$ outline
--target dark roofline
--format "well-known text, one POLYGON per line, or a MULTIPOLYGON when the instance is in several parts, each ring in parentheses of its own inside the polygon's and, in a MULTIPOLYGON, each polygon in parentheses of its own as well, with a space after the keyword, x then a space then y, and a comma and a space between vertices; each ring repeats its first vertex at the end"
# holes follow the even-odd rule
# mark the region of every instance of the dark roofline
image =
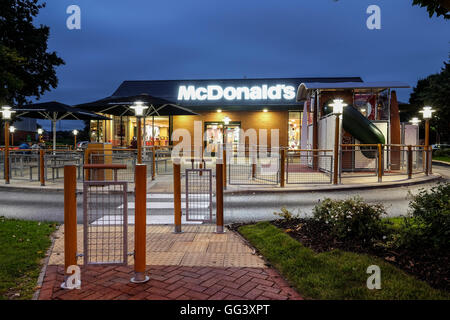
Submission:
POLYGON ((288 79, 333 79, 339 80, 354 79, 360 79, 356 82, 363 82, 362 78, 358 76, 334 76, 326 77, 328 76, 313 77, 309 76, 309 77, 296 76, 294 77, 274 77, 252 78, 211 78, 191 79, 193 78, 187 79, 165 79, 135 80, 125 80, 122 82, 162 82, 185 81, 228 81, 251 80, 276 80, 281 79, 279 80, 288 79))

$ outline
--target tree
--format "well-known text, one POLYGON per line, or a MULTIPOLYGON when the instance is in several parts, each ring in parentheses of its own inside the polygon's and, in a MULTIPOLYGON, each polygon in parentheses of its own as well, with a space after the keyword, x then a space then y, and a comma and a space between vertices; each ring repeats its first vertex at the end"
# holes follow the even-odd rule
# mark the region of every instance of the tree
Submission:
POLYGON ((37 27, 33 25, 33 20, 38 14, 40 9, 45 7, 45 3, 39 5, 37 0, 1 0, 0 5, 0 103, 15 104, 22 104, 30 102, 30 96, 39 99, 41 95, 52 88, 56 88, 58 81, 56 74, 55 67, 65 63, 55 52, 47 52, 48 47, 47 43, 49 35, 49 27, 44 25, 37 27))
POLYGON ((413 0, 413 6, 416 5, 422 7, 426 7, 427 10, 429 14, 430 18, 435 14, 438 17, 442 15, 445 19, 450 19, 450 0, 413 0))
POLYGON ((418 81, 417 85, 414 88, 409 100, 411 106, 409 112, 416 113, 426 105, 431 106, 436 110, 431 121, 430 122, 431 130, 435 132, 437 141, 443 143, 450 143, 450 63, 450 59, 448 62, 444 62, 444 66, 440 73, 431 75, 424 79, 418 81))

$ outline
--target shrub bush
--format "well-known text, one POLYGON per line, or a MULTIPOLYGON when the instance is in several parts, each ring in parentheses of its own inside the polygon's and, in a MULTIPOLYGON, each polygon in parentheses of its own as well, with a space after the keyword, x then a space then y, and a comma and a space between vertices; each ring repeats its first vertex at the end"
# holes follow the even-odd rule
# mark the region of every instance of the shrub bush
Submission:
POLYGON ((441 183, 429 190, 421 189, 418 195, 413 196, 409 204, 409 209, 408 216, 404 221, 400 230, 399 245, 411 248, 421 248, 450 249, 450 183, 441 183))
POLYGON ((334 236, 340 239, 352 239, 361 241, 368 245, 384 236, 385 230, 385 226, 381 219, 382 215, 386 215, 385 207, 381 204, 375 204, 373 205, 365 203, 362 198, 357 197, 345 200, 333 200, 328 198, 317 204, 313 210, 314 219, 329 225, 334 236))
POLYGON ((433 156, 438 157, 450 157, 450 148, 444 148, 442 149, 438 149, 433 151, 433 156))
POLYGON ((275 215, 279 217, 284 220, 289 221, 295 220, 299 218, 300 217, 299 214, 294 214, 292 213, 284 207, 282 207, 281 210, 281 212, 274 212, 274 216, 275 215))

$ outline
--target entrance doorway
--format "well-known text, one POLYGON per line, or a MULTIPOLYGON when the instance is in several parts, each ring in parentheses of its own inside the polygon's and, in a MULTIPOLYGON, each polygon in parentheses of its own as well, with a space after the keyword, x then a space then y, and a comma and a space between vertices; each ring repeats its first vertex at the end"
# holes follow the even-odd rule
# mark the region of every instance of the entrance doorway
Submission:
POLYGON ((205 143, 206 151, 214 155, 216 151, 217 152, 219 144, 228 143, 234 145, 239 144, 239 137, 241 126, 240 122, 231 122, 227 124, 223 122, 205 122, 205 127, 204 127, 206 139, 205 143))

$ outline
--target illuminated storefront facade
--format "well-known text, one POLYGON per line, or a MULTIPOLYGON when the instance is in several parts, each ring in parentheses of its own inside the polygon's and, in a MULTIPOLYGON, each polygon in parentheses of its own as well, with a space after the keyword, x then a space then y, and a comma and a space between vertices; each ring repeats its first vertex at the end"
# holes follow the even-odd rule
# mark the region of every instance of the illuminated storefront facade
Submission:
MULTIPOLYGON (((193 137, 194 129, 194 121, 201 121, 205 146, 208 150, 213 151, 219 143, 230 142, 236 144, 249 142, 240 141, 239 130, 255 129, 258 136, 258 144, 270 146, 272 129, 278 129, 279 145, 298 149, 300 145, 303 104, 296 101, 296 94, 298 86, 304 82, 362 82, 360 77, 347 77, 345 78, 281 78, 259 79, 231 79, 124 81, 112 96, 130 96, 145 93, 155 97, 162 98, 189 109, 199 114, 198 116, 158 116, 144 118, 143 135, 144 145, 172 146, 171 136, 173 131, 179 128, 187 129, 193 137), (267 129, 267 141, 261 141, 259 134, 259 130, 267 129)), ((129 147, 136 135, 136 118, 111 116, 112 121, 91 122, 91 141, 109 142, 115 146, 129 147)))

